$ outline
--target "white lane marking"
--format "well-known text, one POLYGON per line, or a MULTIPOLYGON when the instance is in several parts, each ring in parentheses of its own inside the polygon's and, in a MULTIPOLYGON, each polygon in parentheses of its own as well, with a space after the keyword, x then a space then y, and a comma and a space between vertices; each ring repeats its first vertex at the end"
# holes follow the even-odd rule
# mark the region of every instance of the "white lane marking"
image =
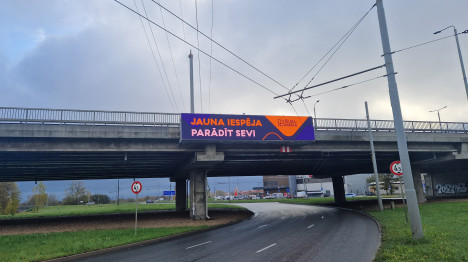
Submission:
POLYGON ((192 246, 186 248, 186 249, 190 249, 196 247, 207 244, 213 241, 208 241, 203 243, 202 243, 192 246))
POLYGON ((280 219, 282 220, 287 218, 287 216, 286 216, 285 216, 280 219))
POLYGON ((323 219, 324 219, 324 216, 320 217, 323 219))
POLYGON ((261 249, 255 252, 258 253, 259 253, 276 245, 276 243, 275 243, 271 245, 261 249))
POLYGON ((310 228, 314 226, 314 224, 311 225, 306 228, 310 228))
POLYGON ((265 224, 263 225, 256 228, 261 228, 267 226, 269 224, 265 224))

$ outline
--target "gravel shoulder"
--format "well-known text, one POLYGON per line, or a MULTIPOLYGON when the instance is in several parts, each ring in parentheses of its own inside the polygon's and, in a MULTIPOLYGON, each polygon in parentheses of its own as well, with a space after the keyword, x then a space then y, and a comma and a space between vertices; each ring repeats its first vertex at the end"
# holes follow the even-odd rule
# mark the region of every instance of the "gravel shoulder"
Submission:
MULTIPOLYGON (((95 215, 77 216, 59 217, 37 218, 22 219, 0 220, 0 235, 36 234, 41 233, 78 231, 91 230, 118 229, 133 228, 135 224, 135 214, 107 214, 103 215, 95 215)), ((162 211, 154 212, 138 213, 138 228, 156 228, 186 226, 219 226, 234 223, 250 217, 252 213, 246 210, 210 210, 209 215, 211 220, 201 221, 190 220, 189 212, 162 211)))

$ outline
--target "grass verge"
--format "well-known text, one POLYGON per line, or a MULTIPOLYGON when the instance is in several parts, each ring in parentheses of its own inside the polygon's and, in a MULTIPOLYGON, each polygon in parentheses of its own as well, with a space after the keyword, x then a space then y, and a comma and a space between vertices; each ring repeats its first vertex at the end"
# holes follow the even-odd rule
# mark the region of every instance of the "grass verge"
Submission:
POLYGON ((145 228, 139 229, 136 237, 134 234, 134 229, 100 230, 39 234, 32 234, 5 236, 0 236, 0 261, 39 261, 97 250, 141 241, 163 237, 181 233, 204 229, 208 228, 208 226, 193 226, 190 227, 152 228, 145 228))
POLYGON ((448 202, 428 203, 420 206, 420 212, 423 229, 424 238, 420 240, 415 240, 412 238, 410 225, 406 222, 404 208, 398 208, 394 210, 374 211, 367 211, 378 220, 382 228, 382 244, 377 254, 375 261, 395 262, 408 261, 451 261, 468 261, 468 201, 463 202, 448 202))

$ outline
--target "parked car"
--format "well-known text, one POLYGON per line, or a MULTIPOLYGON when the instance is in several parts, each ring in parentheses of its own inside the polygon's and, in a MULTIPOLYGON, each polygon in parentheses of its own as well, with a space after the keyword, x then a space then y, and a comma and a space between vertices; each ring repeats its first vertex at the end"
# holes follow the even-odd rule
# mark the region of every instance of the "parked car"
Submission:
POLYGON ((356 197, 356 194, 354 193, 347 193, 346 192, 345 197, 356 197))

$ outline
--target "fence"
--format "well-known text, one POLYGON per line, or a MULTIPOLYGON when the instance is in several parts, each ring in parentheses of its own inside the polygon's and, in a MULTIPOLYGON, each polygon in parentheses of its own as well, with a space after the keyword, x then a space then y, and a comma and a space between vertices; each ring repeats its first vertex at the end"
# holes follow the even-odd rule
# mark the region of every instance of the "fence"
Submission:
MULTIPOLYGON (((73 124, 96 125, 120 125, 143 126, 165 126, 180 127, 180 114, 172 113, 127 112, 121 111, 102 111, 80 110, 56 109, 22 108, 16 108, 0 107, 0 123, 45 124, 73 124)), ((455 133, 468 133, 468 123, 456 122, 439 122, 417 121, 404 121, 404 125, 406 132, 432 132, 455 133)), ((367 131, 367 120, 363 119, 337 119, 319 118, 314 121, 316 130, 349 131, 367 131)), ((371 127, 373 131, 383 131, 394 132, 394 123, 390 120, 371 120, 371 127)))

